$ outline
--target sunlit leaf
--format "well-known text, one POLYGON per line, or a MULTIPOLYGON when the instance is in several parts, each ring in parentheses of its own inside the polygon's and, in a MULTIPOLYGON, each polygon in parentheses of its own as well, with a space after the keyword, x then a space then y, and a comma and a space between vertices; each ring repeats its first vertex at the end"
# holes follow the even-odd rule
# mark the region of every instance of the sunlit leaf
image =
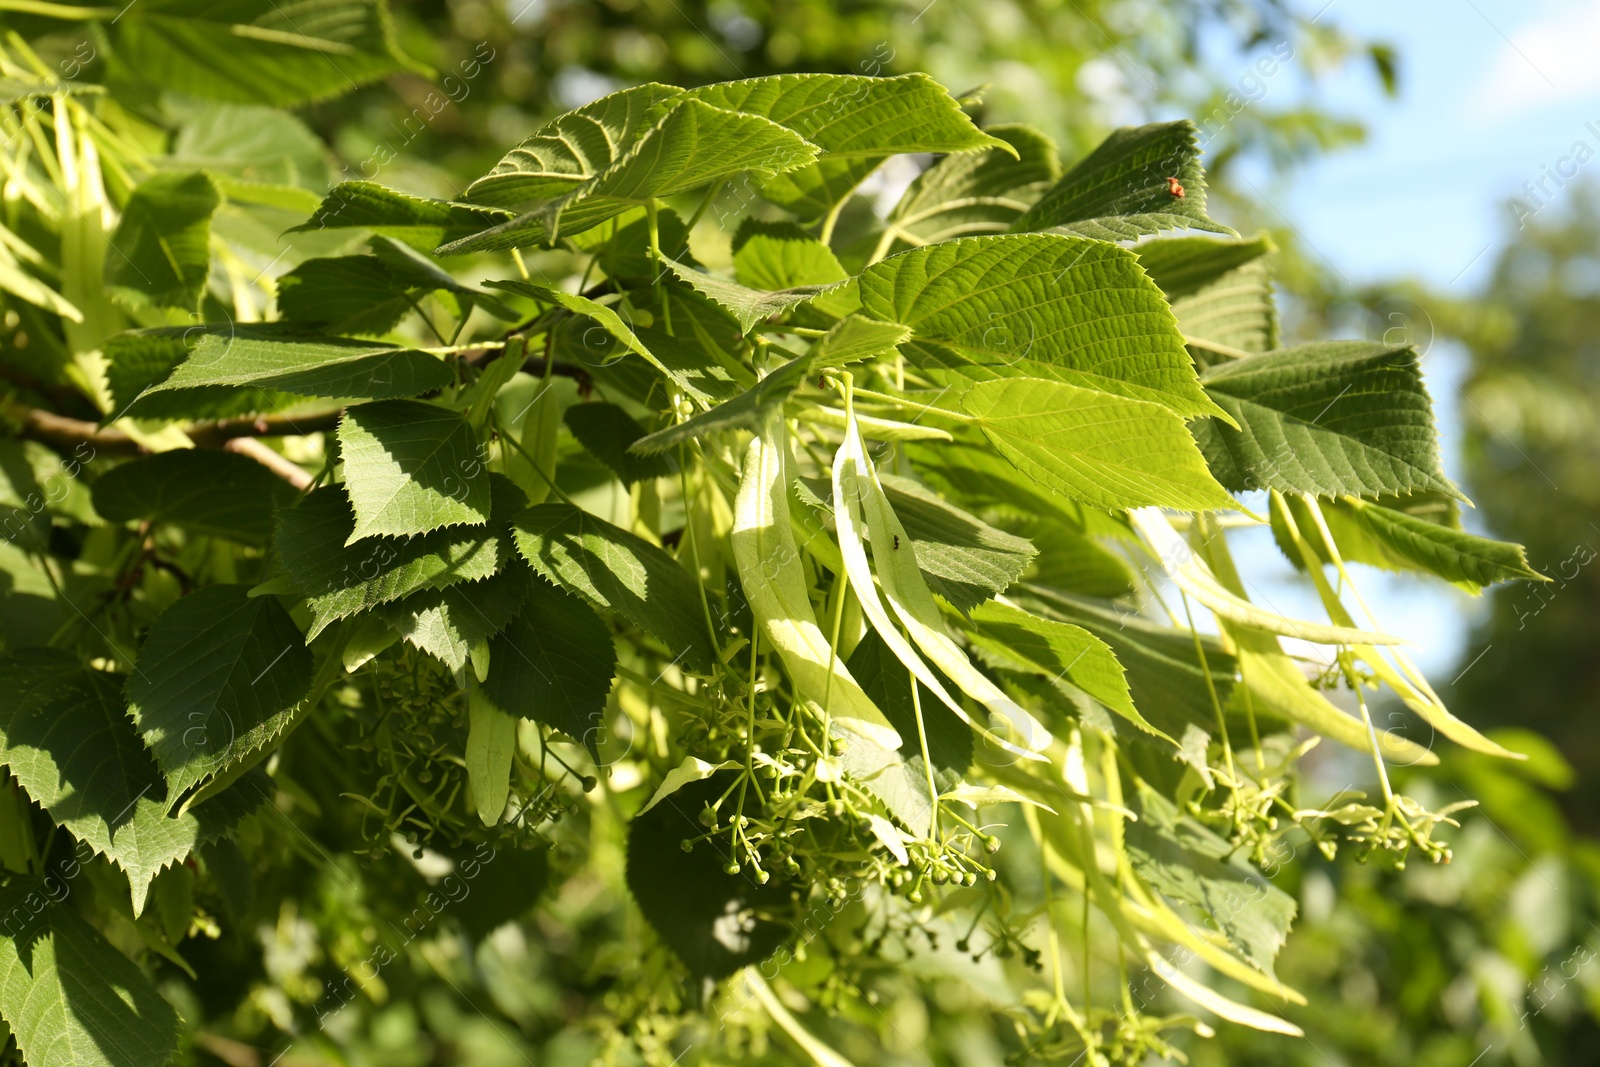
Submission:
POLYGON ((1209 219, 1206 213, 1206 186, 1193 122, 1182 120, 1119 129, 1059 179, 1011 228, 1017 232, 1052 230, 1107 241, 1122 241, 1168 229, 1185 228, 1232 234, 1231 230, 1209 219))
POLYGON ((1024 365, 1021 373, 1166 405, 1183 416, 1219 413, 1202 391, 1169 306, 1131 252, 1101 242, 1051 235, 1031 234, 960 239, 904 252, 868 268, 859 278, 863 311, 874 318, 910 325, 918 340, 939 344, 993 375, 1024 365))
POLYGON ((413 401, 386 401, 349 408, 339 426, 339 440, 345 468, 346 487, 356 520, 348 544, 376 535, 399 536, 421 534, 457 524, 480 525, 487 522, 490 504, 489 477, 475 436, 466 418, 440 407, 413 401))
POLYGON ((1348 495, 1372 497, 1430 491, 1461 495, 1441 468, 1432 407, 1413 348, 1372 342, 1316 342, 1214 367, 1203 378, 1208 392, 1239 426, 1235 430, 1214 419, 1194 424, 1194 434, 1219 481, 1234 491, 1265 488, 1327 496, 1348 495))
POLYGON ((1228 509, 1235 506, 1231 497, 1212 477, 1181 420, 1165 407, 1060 382, 1023 378, 1002 378, 976 384, 963 398, 963 405, 996 448, 1024 473, 1046 487, 1100 508, 1122 508, 1153 505, 1188 510, 1228 509))

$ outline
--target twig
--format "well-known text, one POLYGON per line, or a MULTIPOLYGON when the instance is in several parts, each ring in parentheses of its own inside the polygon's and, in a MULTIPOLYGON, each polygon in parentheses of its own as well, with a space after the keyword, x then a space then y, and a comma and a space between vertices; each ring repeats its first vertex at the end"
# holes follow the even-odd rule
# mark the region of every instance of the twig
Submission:
POLYGON ((222 447, 226 450, 243 455, 259 463, 302 492, 309 487, 312 481, 312 475, 299 466, 253 437, 236 437, 226 442, 222 447))

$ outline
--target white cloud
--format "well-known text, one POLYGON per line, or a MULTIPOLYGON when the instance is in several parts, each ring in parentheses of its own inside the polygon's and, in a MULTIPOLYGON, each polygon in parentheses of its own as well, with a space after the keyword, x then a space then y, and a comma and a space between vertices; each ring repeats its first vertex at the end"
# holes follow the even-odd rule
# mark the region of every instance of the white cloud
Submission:
MULTIPOLYGON (((1529 112, 1549 105, 1579 100, 1600 94, 1600 64, 1595 61, 1600 52, 1600 4, 1584 3, 1563 5, 1557 12, 1513 30, 1495 55, 1479 95, 1478 106, 1485 117, 1500 119, 1529 112)), ((1473 19, 1479 16, 1463 11, 1461 18, 1473 19)), ((1479 11, 1493 18, 1497 13, 1479 11)))

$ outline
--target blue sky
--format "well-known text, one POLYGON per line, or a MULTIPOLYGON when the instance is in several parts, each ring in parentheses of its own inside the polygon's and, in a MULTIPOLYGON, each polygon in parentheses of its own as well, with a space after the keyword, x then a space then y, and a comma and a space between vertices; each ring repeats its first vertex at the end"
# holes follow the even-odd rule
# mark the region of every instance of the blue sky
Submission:
POLYGON ((1296 177, 1280 202, 1315 248, 1342 273, 1358 281, 1412 274, 1439 286, 1470 289, 1482 284, 1515 216, 1505 201, 1512 196, 1526 197, 1522 184, 1545 179, 1547 191, 1559 192, 1558 168, 1592 178, 1600 174, 1600 160, 1579 165, 1572 151, 1577 141, 1600 153, 1600 4, 1571 2, 1519 3, 1508 0, 1334 0, 1322 16, 1363 35, 1393 42, 1401 55, 1401 96, 1396 102, 1385 98, 1368 70, 1353 69, 1324 83, 1321 96, 1332 109, 1359 115, 1371 126, 1369 144, 1317 162, 1296 177))
MULTIPOLYGON (((1491 0, 1339 0, 1311 0, 1299 9, 1335 22, 1359 35, 1393 43, 1401 58, 1400 98, 1386 98, 1367 64, 1358 65, 1317 85, 1320 102, 1334 111, 1358 116, 1370 127, 1367 144, 1323 158, 1263 190, 1292 221, 1310 248, 1353 284, 1414 277, 1457 296, 1481 290, 1518 220, 1507 200, 1521 197, 1525 211, 1559 199, 1567 175, 1600 180, 1600 2, 1491 0), (1530 198, 1523 183, 1542 181, 1545 188, 1530 198), (1579 141, 1597 157, 1580 164, 1579 141)), ((1358 577, 1383 628, 1412 640, 1418 663, 1442 684, 1459 672, 1471 622, 1483 609, 1482 602, 1418 579, 1366 573, 1358 577)), ((1458 388, 1464 373, 1464 352, 1441 342, 1426 354, 1424 366, 1441 415, 1448 470, 1460 474, 1458 388)), ((1314 598, 1269 550, 1257 553, 1259 579, 1280 608, 1321 618, 1314 598)), ((1259 106, 1274 106, 1278 82, 1259 106)))

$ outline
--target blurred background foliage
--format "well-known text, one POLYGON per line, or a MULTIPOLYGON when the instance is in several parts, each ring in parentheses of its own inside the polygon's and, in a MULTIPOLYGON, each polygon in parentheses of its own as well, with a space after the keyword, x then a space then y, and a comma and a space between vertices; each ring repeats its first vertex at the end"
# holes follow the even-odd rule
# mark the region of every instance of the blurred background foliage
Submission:
MULTIPOLYGON (((1342 323, 1361 333, 1362 316, 1398 299, 1426 305, 1437 333, 1467 345, 1465 482, 1492 534, 1522 543, 1577 595, 1541 596, 1517 584, 1498 594, 1465 659, 1478 663, 1451 692, 1456 712, 1532 758, 1512 765, 1453 750, 1440 769, 1410 772, 1404 788, 1448 802, 1465 793, 1484 802, 1462 820, 1450 866, 1393 870, 1304 853, 1282 858, 1275 882, 1299 898, 1302 917, 1279 961, 1279 976, 1308 995, 1311 1007, 1285 1012, 1309 1034, 1298 1042, 1222 1025, 1217 1041, 1188 1043, 1194 1064, 1532 1065, 1589 1062, 1599 1032, 1600 781, 1574 773, 1600 761, 1600 625, 1593 606, 1600 601, 1600 418, 1600 193, 1588 187, 1515 233, 1485 292, 1453 300, 1406 284, 1350 290, 1301 252, 1297 235, 1234 170, 1251 158, 1281 173, 1363 137, 1359 119, 1310 104, 1247 107, 1263 78, 1306 79, 1359 63, 1390 92, 1405 91, 1403 55, 1340 30, 1336 13, 1308 17, 1275 0, 444 0, 394 5, 394 37, 415 68, 361 86, 309 91, 296 123, 244 99, 201 101, 119 57, 116 41, 0 4, 0 20, 66 76, 105 84, 150 153, 319 193, 333 180, 367 176, 420 193, 451 196, 545 118, 623 85, 653 80, 683 85, 792 70, 879 74, 924 70, 956 90, 971 87, 985 122, 1026 119, 1052 134, 1069 162, 1116 125, 1185 113, 1204 129, 1216 215, 1244 231, 1273 230, 1291 338, 1342 323), (245 125, 256 131, 252 145, 219 159, 208 130, 245 125)), ((218 915, 254 915, 258 925, 185 945, 232 963, 233 988, 193 988, 173 964, 164 988, 191 1019, 209 1020, 190 1056, 205 1064, 573 1064, 670 1060, 675 1023, 625 998, 642 973, 667 974, 660 948, 641 954, 642 920, 602 883, 618 881, 620 846, 582 861, 558 839, 550 852, 509 852, 495 876, 550 889, 524 923, 502 925, 481 895, 361 982, 380 927, 402 925, 428 891, 427 869, 383 854, 366 868, 268 820, 253 846, 207 863, 274 863, 281 885, 258 884, 254 897, 283 903, 267 916, 249 899, 204 902, 218 915), (284 1034, 300 1034, 280 1061, 284 1034), (592 1024, 602 1008, 614 1029, 592 1024)), ((991 993, 1005 980, 993 957, 975 964, 955 950, 956 929, 914 969, 903 965, 902 932, 875 928, 869 900, 854 905, 785 977, 837 1017, 826 1039, 859 1063, 997 1063, 991 993), (833 955, 868 947, 880 962, 862 982, 837 972, 833 955)), ((766 1011, 735 996, 717 1009, 750 1063, 801 1061, 766 1011)), ((318 820, 323 844, 363 844, 340 797, 302 770, 295 802, 318 820)), ((618 818, 605 805, 582 805, 591 824, 618 818)), ((277 236, 264 228, 255 241, 266 262, 277 236)), ((1112 985, 1115 961, 1090 962, 1112 985)), ((261 222, 243 214, 231 222, 242 232, 261 222)))

